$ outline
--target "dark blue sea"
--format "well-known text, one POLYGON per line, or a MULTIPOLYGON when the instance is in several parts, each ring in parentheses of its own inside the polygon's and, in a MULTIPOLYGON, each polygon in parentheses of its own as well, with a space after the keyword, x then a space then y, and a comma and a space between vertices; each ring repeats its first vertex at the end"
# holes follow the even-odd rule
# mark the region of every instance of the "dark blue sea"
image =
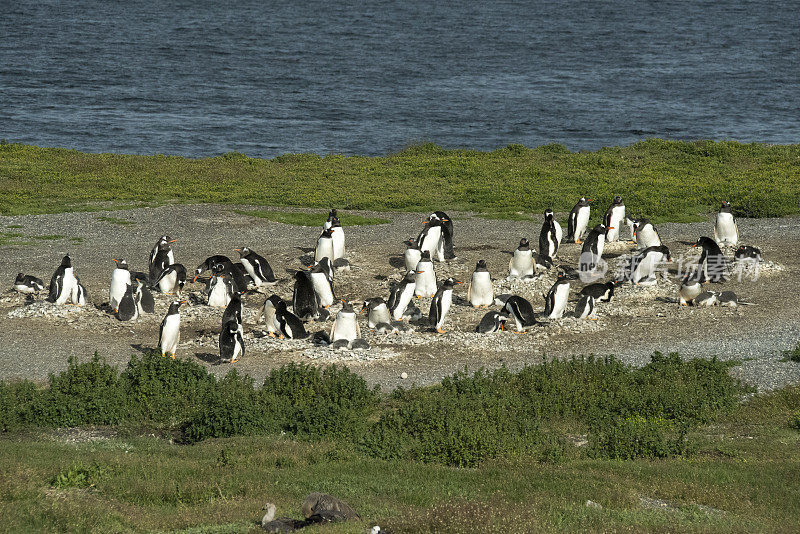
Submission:
POLYGON ((495 149, 515 142, 529 146, 560 142, 573 150, 628 144, 649 137, 800 143, 800 4, 796 1, 656 1, 438 2, 410 0, 394 2, 133 1, 94 0, 68 1, 3 2, 0 18, 0 137, 11 141, 100 152, 210 156, 232 151, 265 157, 301 152, 382 155, 428 140, 449 148, 495 149))

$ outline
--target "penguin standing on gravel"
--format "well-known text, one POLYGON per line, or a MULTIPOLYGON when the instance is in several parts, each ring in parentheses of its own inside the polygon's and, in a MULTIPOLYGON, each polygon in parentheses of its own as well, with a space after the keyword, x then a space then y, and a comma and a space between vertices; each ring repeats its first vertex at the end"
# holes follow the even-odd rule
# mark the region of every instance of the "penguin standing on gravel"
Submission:
POLYGON ((415 239, 411 238, 405 242, 406 247, 407 247, 404 253, 404 264, 406 272, 408 271, 415 270, 418 263, 421 258, 421 251, 415 239))
POLYGON ((227 322, 223 322, 223 324, 219 339, 219 343, 220 357, 223 362, 236 363, 240 358, 244 356, 244 343, 241 326, 234 320, 228 320, 227 322))
POLYGON ((112 272, 109 294, 109 305, 115 314, 118 310, 119 303, 125 293, 127 286, 131 284, 131 274, 127 263, 125 259, 111 259, 116 263, 116 267, 112 272))
POLYGON ((698 262, 698 266, 702 271, 705 279, 711 282, 716 283, 725 281, 725 272, 727 264, 724 256, 718 244, 711 238, 704 236, 691 246, 694 248, 698 246, 702 247, 702 252, 698 262))
POLYGON ((479 323, 476 327, 475 332, 480 333, 491 333, 504 330, 506 322, 509 320, 509 315, 503 312, 489 311, 484 315, 479 323))
POLYGON ((37 293, 43 289, 44 289, 43 280, 31 275, 26 275, 23 273, 18 273, 14 283, 14 290, 23 294, 30 294, 37 293))
POLYGON ((494 303, 494 289, 492 283, 491 277, 488 271, 485 260, 481 259, 478 262, 473 273, 467 292, 467 299, 474 308, 487 308, 494 303))
POLYGON ((170 265, 174 263, 174 255, 172 249, 172 244, 178 240, 172 239, 168 236, 164 235, 158 241, 151 252, 149 260, 149 277, 151 281, 157 280, 162 271, 170 265))
POLYGON ((247 247, 235 249, 239 253, 241 262, 245 270, 252 279, 256 287, 267 284, 273 284, 277 281, 270 265, 266 259, 247 247))
POLYGON ((342 300, 343 305, 336 317, 332 326, 330 336, 331 343, 344 340, 347 344, 351 343, 356 339, 360 337, 360 328, 358 323, 356 314, 351 303, 342 300))
POLYGON ((558 278, 545 297, 545 307, 544 314, 547 319, 560 319, 565 311, 568 301, 570 286, 570 282, 563 273, 559 273, 558 278))
POLYGON ((280 300, 275 304, 275 317, 279 325, 280 338, 297 339, 302 339, 307 338, 308 334, 300 318, 296 315, 288 311, 286 301, 280 300))
POLYGON ((391 294, 388 305, 391 312, 393 320, 398 321, 402 320, 409 304, 414 297, 416 286, 416 270, 409 270, 401 281, 394 289, 391 294))
POLYGON ((702 286, 701 281, 695 276, 687 275, 682 282, 679 291, 679 304, 682 306, 688 306, 693 304, 694 299, 702 293, 702 286))
POLYGON ((276 317, 277 303, 283 300, 276 294, 273 294, 265 300, 265 302, 261 310, 256 322, 260 322, 263 317, 267 334, 271 337, 277 336, 280 332, 280 325, 276 317))
POLYGON ((453 224, 452 219, 444 212, 440 211, 436 211, 428 217, 429 221, 435 218, 441 220, 442 232, 442 238, 444 255, 444 259, 448 260, 456 258, 453 242, 453 224))
POLYGON ((73 289, 77 283, 72 265, 70 256, 67 254, 62 259, 61 263, 54 273, 51 278, 49 289, 48 301, 61 305, 67 303, 72 297, 73 289))
POLYGON ((657 247, 663 244, 657 231, 651 222, 647 219, 640 219, 634 223, 634 233, 633 233, 638 249, 641 250, 651 247, 657 247))
POLYGON ((427 252, 433 260, 434 256, 440 262, 445 260, 443 232, 443 225, 445 221, 437 217, 433 217, 423 221, 424 228, 417 238, 417 245, 422 253, 427 252))
POLYGON ((439 287, 431 303, 429 314, 429 319, 430 323, 438 333, 446 333, 443 329, 443 325, 452 303, 453 291, 455 284, 462 283, 451 278, 447 278, 439 287))
POLYGON ((367 323, 369 328, 374 329, 378 327, 378 325, 391 325, 391 316, 387 305, 383 298, 377 297, 371 298, 365 300, 362 308, 362 312, 366 311, 367 315, 367 323))
POLYGON ((509 262, 509 278, 517 278, 525 280, 531 280, 534 276, 533 250, 532 252, 529 242, 526 238, 522 238, 517 248, 514 252, 509 262))
POLYGON ((517 295, 513 295, 507 299, 501 311, 514 319, 516 326, 517 332, 525 332, 530 327, 538 324, 532 307, 529 301, 517 295))
POLYGON ((221 322, 223 326, 230 321, 234 321, 241 326, 243 325, 243 321, 242 317, 243 313, 243 305, 239 292, 232 295, 231 299, 223 313, 221 322))
POLYGON ((582 272, 588 272, 593 271, 601 265, 602 256, 604 249, 607 227, 602 224, 598 224, 592 229, 587 236, 583 244, 579 262, 579 270, 582 272))
POLYGON ((544 222, 540 233, 539 242, 539 253, 544 256, 554 259, 557 253, 562 237, 562 229, 560 224, 555 220, 553 210, 548 208, 544 213, 544 222))
POLYGON ((331 257, 331 261, 345 257, 345 235, 339 218, 336 215, 331 221, 330 229, 332 232, 333 256, 331 257))
POLYGON ((79 277, 76 274, 75 279, 75 283, 72 290, 71 299, 74 305, 79 306, 85 306, 88 301, 88 294, 86 289, 81 282, 79 277))
POLYGON ((318 239, 315 251, 315 262, 318 262, 327 257, 332 261, 335 259, 333 244, 333 236, 334 228, 328 228, 323 231, 318 239))
POLYGON ((621 196, 618 195, 614 197, 611 205, 606 212, 603 221, 603 225, 605 225, 608 230, 606 236, 606 241, 611 242, 615 242, 619 240, 620 236, 620 229, 624 222, 625 216, 625 206, 621 196))
POLYGON ((292 301, 294 314, 303 321, 307 321, 318 317, 318 312, 320 305, 319 299, 315 290, 311 272, 304 270, 297 270, 294 275, 295 281, 293 292, 292 301))
POLYGON ((159 346, 162 356, 169 356, 174 359, 180 339, 180 306, 187 301, 180 301, 176 300, 171 303, 167 313, 161 323, 159 335, 159 346))
POLYGON ((127 321, 136 320, 139 315, 139 308, 137 300, 137 296, 132 284, 128 284, 124 293, 118 304, 117 311, 117 316, 120 321, 127 321))
POLYGON ((335 298, 333 286, 333 269, 330 260, 326 257, 311 267, 310 274, 314 291, 318 298, 318 307, 322 306, 326 308, 330 307, 334 302, 335 298))
POLYGON ((583 295, 579 300, 576 306, 574 314, 576 318, 581 319, 588 318, 593 319, 593 315, 595 310, 595 298, 590 295, 583 295))
POLYGON ((181 263, 173 263, 164 269, 156 280, 152 285, 153 289, 157 288, 162 294, 170 294, 174 292, 179 294, 185 285, 187 275, 186 268, 181 263))
POLYGON ((735 218, 732 213, 730 201, 723 201, 716 218, 714 233, 714 238, 719 246, 729 246, 734 247, 738 245, 739 236, 738 227, 735 218))
POLYGON ((214 269, 214 273, 211 278, 207 287, 207 292, 208 296, 207 305, 214 307, 227 307, 233 294, 233 288, 231 279, 228 275, 224 273, 224 268, 221 264, 217 264, 214 269))
POLYGON ((653 285, 657 282, 656 277, 659 268, 662 263, 671 261, 671 255, 668 247, 662 245, 649 247, 639 252, 632 257, 630 262, 628 278, 633 285, 653 285))
POLYGON ((568 222, 568 231, 567 240, 575 243, 580 244, 587 227, 590 216, 591 209, 589 203, 593 201, 582 196, 575 206, 574 206, 569 215, 568 222))
POLYGON ((422 252, 421 258, 415 270, 415 295, 418 297, 433 297, 437 290, 436 277, 434 269, 434 265, 429 252, 426 250, 422 252))
POLYGON ((150 314, 154 313, 154 299, 152 294, 146 286, 145 284, 138 280, 134 280, 133 284, 134 288, 135 298, 139 314, 147 313, 150 314))

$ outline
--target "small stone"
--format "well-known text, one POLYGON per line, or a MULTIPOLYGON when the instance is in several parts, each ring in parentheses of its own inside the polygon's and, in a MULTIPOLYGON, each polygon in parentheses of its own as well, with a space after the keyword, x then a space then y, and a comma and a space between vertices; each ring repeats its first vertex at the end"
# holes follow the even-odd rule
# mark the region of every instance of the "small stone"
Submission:
POLYGON ((402 380, 403 378, 404 380, 408 378, 408 374, 406 372, 402 372, 400 376, 402 380))

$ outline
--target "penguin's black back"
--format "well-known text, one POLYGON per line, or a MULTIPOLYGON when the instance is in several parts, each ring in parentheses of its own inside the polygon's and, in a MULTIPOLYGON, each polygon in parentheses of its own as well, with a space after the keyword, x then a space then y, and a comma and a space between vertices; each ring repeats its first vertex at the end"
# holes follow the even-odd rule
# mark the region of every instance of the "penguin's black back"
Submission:
POLYGON ((118 318, 123 321, 129 321, 136 315, 136 303, 134 297, 132 286, 128 285, 124 294, 118 305, 118 318))
POLYGON ((319 301, 313 287, 313 283, 309 271, 297 271, 295 275, 295 282, 292 299, 294 314, 301 318, 311 317, 316 314, 319 307, 319 301))

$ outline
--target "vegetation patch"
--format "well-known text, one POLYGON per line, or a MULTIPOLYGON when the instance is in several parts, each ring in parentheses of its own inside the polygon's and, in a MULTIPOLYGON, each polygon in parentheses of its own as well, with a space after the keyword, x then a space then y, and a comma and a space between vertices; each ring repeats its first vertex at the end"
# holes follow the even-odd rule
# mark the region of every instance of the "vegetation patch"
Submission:
MULTIPOLYGON (((246 210, 234 210, 235 213, 243 215, 261 218, 280 223, 300 226, 321 227, 327 219, 327 214, 317 213, 289 212, 284 211, 246 210)), ((371 217, 365 217, 357 215, 340 213, 340 221, 343 227, 351 226, 370 225, 387 224, 391 221, 383 218, 371 217)))
POLYGON ((123 226, 132 225, 136 222, 125 219, 115 217, 105 216, 98 216, 94 218, 100 221, 105 222, 116 225, 123 226))
POLYGON ((783 362, 784 361, 800 362, 800 343, 798 343, 794 349, 783 351, 784 358, 783 362))

